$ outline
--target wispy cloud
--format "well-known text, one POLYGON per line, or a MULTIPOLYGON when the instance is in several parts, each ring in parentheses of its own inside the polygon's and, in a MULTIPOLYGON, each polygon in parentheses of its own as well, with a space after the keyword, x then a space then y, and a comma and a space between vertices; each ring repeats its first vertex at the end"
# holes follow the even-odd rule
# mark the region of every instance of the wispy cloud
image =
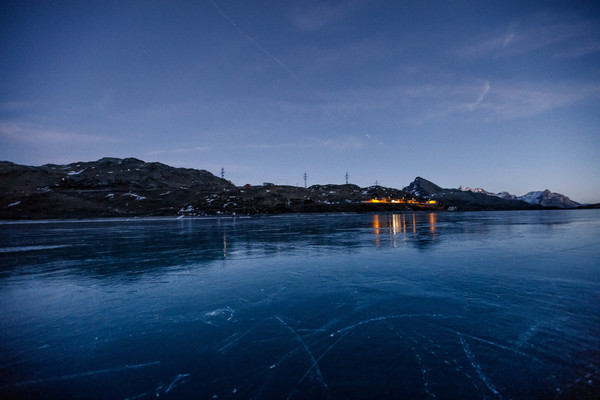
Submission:
POLYGON ((363 141, 360 140, 360 138, 353 136, 349 136, 345 137, 332 139, 321 140, 317 143, 319 147, 329 148, 330 149, 339 151, 350 150, 354 150, 362 148, 364 145, 363 141))
POLYGON ((331 92, 326 94, 331 101, 324 104, 278 104, 282 112, 298 114, 319 114, 329 117, 341 117, 351 119, 358 115, 362 116, 369 115, 373 120, 394 118, 400 123, 419 124, 456 117, 461 118, 468 115, 469 119, 477 119, 489 121, 500 121, 535 116, 581 102, 600 98, 600 85, 593 83, 565 82, 559 83, 537 83, 501 80, 477 82, 463 80, 455 82, 435 84, 431 83, 331 92))
POLYGON ((507 30, 502 47, 505 48, 512 43, 515 37, 517 26, 518 28, 518 22, 513 22, 515 23, 511 23, 507 29, 507 30))
POLYGON ((578 58, 584 56, 591 54, 600 52, 600 40, 586 40, 588 41, 583 41, 574 46, 562 50, 557 52, 554 57, 558 59, 578 58))
POLYGON ((6 139, 18 141, 40 143, 38 142, 67 143, 91 144, 108 143, 115 143, 120 141, 116 138, 103 135, 76 133, 65 131, 49 129, 28 123, 18 123, 0 122, 0 135, 6 139))
MULTIPOLYGON (((339 74, 345 71, 364 66, 369 69, 376 68, 387 62, 394 61, 409 49, 413 48, 414 44, 409 41, 403 42, 380 36, 375 37, 365 37, 355 40, 350 40, 344 43, 328 44, 313 44, 309 46, 301 46, 296 53, 298 59, 311 61, 301 63, 302 75, 313 75, 318 78, 330 73, 339 74)), ((403 67, 409 61, 403 60, 403 67)), ((361 80, 355 75, 354 80, 361 80)))
POLYGON ((527 21, 512 22, 503 31, 498 29, 491 31, 488 35, 473 39, 473 41, 460 49, 459 53, 465 56, 510 55, 517 55, 527 53, 541 49, 552 49, 555 57, 567 56, 574 57, 586 55, 600 50, 600 29, 595 21, 575 17, 571 18, 546 14, 541 14, 527 21), (564 48, 569 48, 569 52, 565 52, 564 48))
POLYGON ((486 81, 483 88, 482 88, 481 92, 477 98, 474 103, 467 104, 466 107, 469 111, 472 111, 480 105, 485 98, 488 93, 489 93, 490 89, 490 85, 488 81, 486 81))
POLYGON ((341 137, 326 139, 308 138, 302 142, 294 143, 272 143, 248 144, 247 147, 253 149, 275 150, 280 149, 299 149, 322 148, 340 151, 346 150, 359 149, 364 146, 364 142, 359 137, 353 136, 345 136, 341 137))
POLYGON ((22 110, 31 107, 32 104, 27 102, 17 101, 8 101, 6 102, 0 102, 0 111, 9 111, 22 110))
POLYGON ((358 10, 362 5, 366 3, 364 0, 352 0, 334 4, 323 2, 319 2, 315 5, 306 6, 306 2, 297 3, 301 5, 295 7, 292 16, 292 22, 297 29, 310 32, 314 31, 318 31, 326 27, 330 28, 337 23, 352 13, 358 10))
POLYGON ((164 149, 152 151, 145 153, 147 155, 153 156, 157 155, 172 154, 177 154, 194 152, 199 151, 205 151, 210 149, 210 147, 206 146, 197 146, 195 147, 184 148, 170 149, 164 149))
POLYGON ((568 83, 529 83, 513 81, 494 81, 494 91, 487 81, 482 88, 477 88, 470 84, 460 84, 445 86, 443 93, 440 89, 438 99, 429 98, 430 106, 425 110, 416 114, 416 118, 431 119, 440 119, 454 116, 459 118, 467 112, 469 118, 489 122, 505 121, 532 117, 564 108, 582 102, 600 98, 600 85, 594 84, 568 83), (458 99, 465 98, 471 93, 480 92, 475 102, 462 102, 458 99))
POLYGON ((305 148, 311 146, 306 143, 261 143, 259 144, 248 144, 247 147, 251 149, 265 149, 269 150, 274 149, 297 148, 305 148))
POLYGON ((502 119, 524 118, 541 114, 569 106, 587 99, 600 98, 600 85, 566 84, 512 84, 508 83, 503 85, 496 85, 493 96, 489 96, 484 105, 480 103, 479 108, 487 118, 502 119))

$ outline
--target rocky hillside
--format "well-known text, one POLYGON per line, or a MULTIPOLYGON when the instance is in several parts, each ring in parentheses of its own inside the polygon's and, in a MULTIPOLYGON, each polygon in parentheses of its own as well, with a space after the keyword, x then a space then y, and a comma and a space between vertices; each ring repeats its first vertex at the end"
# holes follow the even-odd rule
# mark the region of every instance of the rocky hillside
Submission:
POLYGON ((94 162, 83 162, 64 165, 23 166, 8 162, 0 162, 0 219, 34 219, 160 216, 209 215, 227 214, 231 215, 268 213, 395 211, 411 209, 444 210, 450 207, 462 210, 538 209, 547 205, 557 207, 551 196, 542 197, 550 200, 534 204, 507 196, 492 195, 482 190, 444 189, 419 176, 403 190, 378 186, 364 188, 354 185, 316 185, 306 188, 268 184, 239 187, 204 170, 176 168, 160 163, 149 163, 133 158, 104 158, 94 162), (376 203, 366 203, 371 199, 387 199, 376 203), (424 204, 429 199, 437 200, 437 204, 424 204))
POLYGON ((71 218, 149 215, 176 215, 181 206, 224 192, 237 190, 233 184, 206 171, 171 167, 160 163, 148 163, 132 158, 121 159, 111 158, 104 158, 95 162, 82 162, 62 166, 49 164, 39 167, 23 166, 7 162, 0 162, 0 219, 71 218))
POLYGON ((467 190, 463 187, 458 189, 448 189, 442 188, 423 178, 417 177, 411 184, 403 189, 405 191, 415 196, 428 197, 437 200, 441 203, 453 206, 460 210, 510 210, 531 209, 540 208, 521 200, 506 198, 491 195, 481 189, 475 191, 467 190))
MULTIPOLYGON (((23 166, 8 162, 0 162, 0 219, 34 219, 202 215, 307 212, 366 211, 407 209, 406 205, 378 204, 364 204, 365 200, 382 197, 402 198, 407 194, 399 190, 380 187, 361 188, 355 185, 315 185, 305 189, 292 186, 266 185, 239 187, 206 171, 171 167, 160 163, 148 163, 132 158, 104 158, 94 162, 83 162, 64 165, 23 166)), ((410 205, 412 210, 420 205, 410 205)))

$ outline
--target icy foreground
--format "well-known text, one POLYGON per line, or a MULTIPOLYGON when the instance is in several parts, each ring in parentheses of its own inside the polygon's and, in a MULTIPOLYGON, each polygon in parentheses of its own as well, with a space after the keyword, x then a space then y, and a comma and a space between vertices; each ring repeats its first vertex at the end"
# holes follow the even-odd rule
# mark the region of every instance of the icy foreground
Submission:
POLYGON ((368 398, 453 399, 512 398, 596 399, 600 390, 600 312, 596 304, 600 291, 600 221, 597 210, 553 211, 442 213, 417 212, 347 215, 291 215, 275 217, 85 221, 0 224, 0 335, 0 393, 3 398, 122 399, 248 398, 331 399, 368 398))

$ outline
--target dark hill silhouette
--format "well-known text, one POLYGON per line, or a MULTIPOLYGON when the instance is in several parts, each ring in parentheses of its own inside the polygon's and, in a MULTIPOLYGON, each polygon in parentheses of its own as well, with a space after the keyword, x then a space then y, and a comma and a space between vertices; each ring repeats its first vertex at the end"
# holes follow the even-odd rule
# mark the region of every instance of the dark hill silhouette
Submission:
POLYGON ((205 170, 172 167, 161 163, 144 161, 133 158, 103 158, 92 162, 81 162, 64 165, 25 166, 5 161, 0 163, 0 219, 51 219, 150 216, 214 215, 225 214, 232 215, 265 213, 399 211, 410 209, 443 210, 453 207, 465 210, 537 209, 542 207, 521 201, 456 189, 445 189, 419 176, 403 190, 378 186, 362 188, 353 184, 337 185, 314 185, 308 188, 268 184, 240 187, 205 170), (388 203, 374 204, 365 202, 371 199, 388 199, 388 203), (428 199, 437 200, 438 204, 423 204, 428 199), (406 199, 410 201, 392 203, 392 199, 406 199))

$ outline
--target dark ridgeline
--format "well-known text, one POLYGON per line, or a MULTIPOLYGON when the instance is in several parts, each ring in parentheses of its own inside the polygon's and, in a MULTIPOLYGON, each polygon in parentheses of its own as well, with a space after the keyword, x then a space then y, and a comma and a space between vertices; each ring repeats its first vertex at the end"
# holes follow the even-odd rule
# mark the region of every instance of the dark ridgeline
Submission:
POLYGON ((402 190, 377 185, 365 188, 353 184, 333 185, 313 185, 308 188, 270 184, 237 186, 204 170, 176 168, 157 162, 146 162, 133 158, 103 158, 94 162, 81 162, 64 165, 23 166, 8 162, 0 162, 0 219, 39 219, 149 216, 271 214, 307 212, 356 212, 413 210, 418 209, 445 210, 451 207, 461 210, 491 210, 540 209, 541 205, 533 205, 521 200, 453 189, 444 189, 420 177, 402 190), (388 200, 378 203, 365 203, 371 199, 388 200), (435 200, 437 204, 424 204, 429 199, 435 200))
POLYGON ((505 198, 487 194, 457 189, 444 189, 421 177, 417 177, 411 184, 403 189, 405 191, 415 196, 431 198, 438 200, 441 203, 456 207, 459 210, 512 210, 540 208, 540 205, 533 205, 524 201, 513 198, 505 198))

